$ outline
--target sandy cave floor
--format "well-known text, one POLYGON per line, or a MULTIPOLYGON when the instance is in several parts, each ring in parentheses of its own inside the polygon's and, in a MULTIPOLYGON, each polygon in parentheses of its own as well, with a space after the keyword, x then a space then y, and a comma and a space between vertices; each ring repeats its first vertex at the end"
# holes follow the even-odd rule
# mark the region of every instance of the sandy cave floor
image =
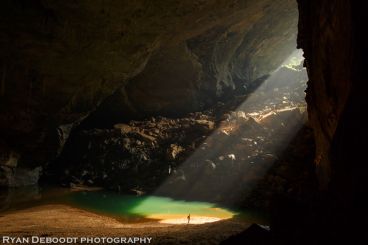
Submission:
POLYGON ((65 205, 53 205, 44 205, 0 214, 0 236, 10 236, 14 237, 23 236, 23 237, 30 236, 85 237, 127 237, 131 236, 148 237, 153 237, 152 244, 217 244, 228 237, 238 233, 247 228, 250 224, 243 220, 235 218, 200 225, 190 224, 180 225, 164 224, 156 222, 130 223, 122 223, 113 218, 72 207, 65 205))

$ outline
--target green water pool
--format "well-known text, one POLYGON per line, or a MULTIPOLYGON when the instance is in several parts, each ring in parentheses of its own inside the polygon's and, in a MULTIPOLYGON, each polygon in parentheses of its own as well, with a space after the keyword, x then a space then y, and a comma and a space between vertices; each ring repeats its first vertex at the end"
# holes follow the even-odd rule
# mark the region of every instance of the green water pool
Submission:
POLYGON ((149 219, 161 221, 164 223, 184 223, 188 222, 188 215, 190 215, 190 223, 203 223, 216 221, 231 218, 238 213, 228 209, 220 207, 214 204, 205 202, 199 202, 179 200, 175 200, 167 197, 151 196, 140 196, 122 195, 106 192, 78 192, 70 194, 69 201, 78 207, 96 212, 108 214, 126 219, 136 220, 140 219, 149 219))
POLYGON ((0 213, 7 212, 12 212, 21 209, 50 204, 62 204, 78 208, 103 215, 110 216, 123 222, 131 223, 152 221, 162 223, 183 224, 188 222, 188 216, 190 213, 190 224, 198 224, 217 221, 236 217, 250 222, 257 223, 267 224, 268 217, 250 210, 236 210, 228 208, 209 202, 179 200, 167 197, 163 197, 152 195, 144 195, 140 196, 130 195, 124 195, 103 190, 99 191, 82 191, 74 192, 67 188, 48 188, 43 190, 15 189, 8 193, 2 193, 0 200, 1 207, 0 213))

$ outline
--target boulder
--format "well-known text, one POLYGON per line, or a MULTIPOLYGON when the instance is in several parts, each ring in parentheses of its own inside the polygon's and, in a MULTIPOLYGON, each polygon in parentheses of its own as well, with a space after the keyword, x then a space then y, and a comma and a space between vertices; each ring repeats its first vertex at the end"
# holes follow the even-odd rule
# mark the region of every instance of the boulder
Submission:
POLYGON ((133 128, 130 126, 126 124, 121 123, 119 124, 115 124, 114 127, 115 129, 119 129, 121 132, 122 133, 126 134, 131 132, 132 130, 133 132, 133 128))
POLYGON ((168 159, 171 160, 175 160, 178 154, 179 154, 185 150, 184 148, 179 145, 175 144, 171 144, 168 150, 167 151, 168 155, 168 159))
POLYGON ((214 125, 215 125, 213 121, 205 120, 195 120, 194 123, 202 129, 206 131, 210 131, 214 129, 214 125))

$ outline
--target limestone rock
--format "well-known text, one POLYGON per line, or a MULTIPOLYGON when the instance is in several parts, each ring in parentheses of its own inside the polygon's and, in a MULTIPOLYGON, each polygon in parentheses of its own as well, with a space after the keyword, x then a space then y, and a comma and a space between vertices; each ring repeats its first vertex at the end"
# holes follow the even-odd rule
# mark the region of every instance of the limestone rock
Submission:
POLYGON ((196 120, 194 121, 196 125, 197 125, 205 130, 210 131, 214 129, 214 122, 206 120, 196 120))
POLYGON ((137 133, 142 140, 147 142, 148 143, 154 143, 156 141, 155 137, 153 137, 149 135, 142 132, 137 132, 137 133))
POLYGON ((133 128, 130 126, 126 124, 115 124, 114 127, 116 129, 120 129, 122 133, 126 133, 125 134, 130 132, 133 131, 133 128))
POLYGON ((14 168, 18 165, 18 162, 20 155, 16 152, 9 150, 3 149, 0 156, 0 166, 5 166, 9 167, 14 168))
POLYGON ((0 171, 1 176, 1 180, 0 184, 1 186, 10 187, 22 187, 26 186, 37 185, 39 180, 39 179, 42 169, 41 167, 37 167, 33 169, 19 168, 11 168, 3 166, 0 171))
POLYGON ((179 154, 184 151, 184 148, 180 146, 175 144, 171 144, 168 150, 168 158, 171 160, 175 160, 178 154, 179 154))

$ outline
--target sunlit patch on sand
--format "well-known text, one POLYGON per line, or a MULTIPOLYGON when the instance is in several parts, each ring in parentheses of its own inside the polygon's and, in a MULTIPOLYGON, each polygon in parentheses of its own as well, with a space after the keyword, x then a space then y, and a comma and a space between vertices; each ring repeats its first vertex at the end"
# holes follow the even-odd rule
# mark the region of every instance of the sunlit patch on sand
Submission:
MULTIPOLYGON (((232 218, 235 214, 231 212, 224 209, 218 208, 208 208, 208 210, 203 212, 206 214, 195 213, 190 215, 189 225, 190 224, 200 224, 209 223, 232 218)), ((168 224, 188 224, 188 218, 187 214, 182 213, 170 214, 159 213, 157 214, 153 214, 146 216, 151 219, 159 220, 159 223, 168 224)))
MULTIPOLYGON (((210 223, 222 220, 224 219, 214 217, 196 216, 192 217, 191 218, 189 224, 201 224, 210 223)), ((159 223, 170 224, 188 224, 188 220, 185 218, 179 218, 175 219, 163 219, 159 221, 159 223)))

